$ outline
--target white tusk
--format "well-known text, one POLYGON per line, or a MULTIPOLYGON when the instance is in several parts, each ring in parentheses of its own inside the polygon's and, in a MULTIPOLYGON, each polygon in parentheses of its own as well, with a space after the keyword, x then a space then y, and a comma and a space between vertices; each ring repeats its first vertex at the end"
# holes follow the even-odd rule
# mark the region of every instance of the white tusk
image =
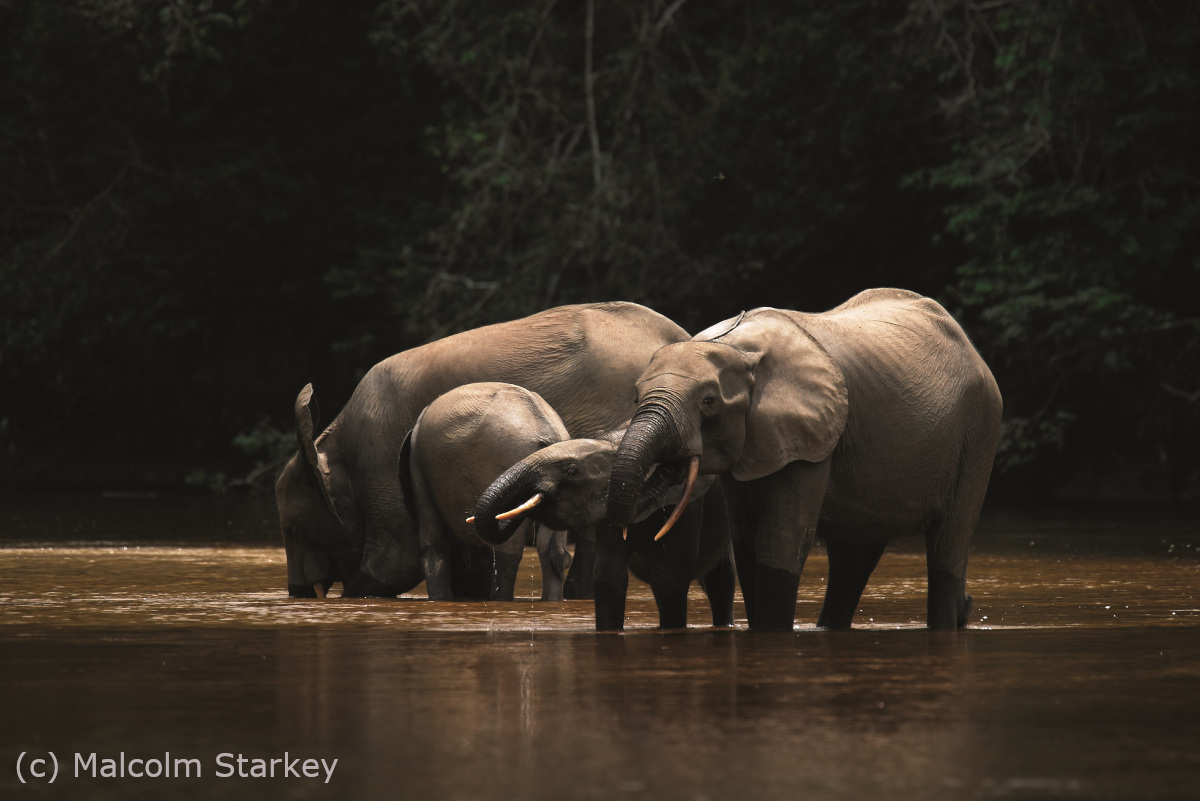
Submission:
POLYGON ((656 542, 665 535, 676 523, 688 504, 697 479, 700 456, 693 456, 690 462, 686 486, 682 497, 669 518, 654 538, 656 542))
POLYGON ((464 521, 468 524, 473 524, 475 521, 475 516, 470 516, 472 517, 469 517, 464 521))
POLYGON ((517 517, 535 507, 541 503, 543 499, 543 495, 539 492, 534 495, 524 503, 517 507, 507 512, 496 515, 496 520, 505 521, 517 517))
POLYGON ((622 527, 622 537, 623 541, 628 539, 627 538, 628 527, 622 527))

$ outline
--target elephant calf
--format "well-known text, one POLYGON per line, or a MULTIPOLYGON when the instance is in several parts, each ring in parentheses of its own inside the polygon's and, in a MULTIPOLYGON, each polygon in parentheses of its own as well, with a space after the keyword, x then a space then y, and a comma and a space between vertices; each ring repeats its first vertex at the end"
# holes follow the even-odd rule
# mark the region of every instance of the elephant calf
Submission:
MULTIPOLYGON (((466 520, 483 490, 511 465, 543 447, 568 438, 567 430, 556 412, 536 393, 507 383, 476 383, 462 386, 441 395, 423 411, 400 449, 399 476, 409 514, 417 520, 421 558, 430 600, 445 600, 464 595, 489 597, 493 600, 513 600, 517 571, 526 540, 525 526, 509 526, 504 537, 483 543, 466 520), (460 572, 464 563, 477 575, 481 566, 490 586, 483 591, 467 589, 468 582, 451 569, 452 561, 460 572), (466 559, 454 553, 455 548, 466 553, 466 559)), ((544 600, 562 600, 566 562, 565 535, 539 528, 536 539, 542 566, 544 600)))
POLYGON ((594 574, 596 622, 597 630, 622 629, 629 572, 650 584, 658 606, 661 628, 685 628, 689 583, 698 578, 709 599, 714 626, 733 626, 734 575, 730 537, 731 525, 722 482, 713 483, 700 504, 675 506, 683 515, 672 514, 672 537, 658 541, 654 535, 663 528, 667 513, 660 503, 640 510, 637 521, 626 530, 605 522, 610 472, 623 431, 618 429, 594 439, 573 439, 552 444, 523 458, 494 481, 480 497, 474 515, 477 533, 484 542, 505 543, 514 527, 527 518, 551 529, 596 527, 596 564, 594 574))

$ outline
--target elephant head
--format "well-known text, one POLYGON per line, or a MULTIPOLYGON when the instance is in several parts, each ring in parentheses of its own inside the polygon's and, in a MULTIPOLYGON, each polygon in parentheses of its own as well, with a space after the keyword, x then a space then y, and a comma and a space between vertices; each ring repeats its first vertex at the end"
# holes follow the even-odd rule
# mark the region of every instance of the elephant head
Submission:
POLYGON ((637 383, 638 406, 614 458, 607 511, 611 522, 627 525, 648 501, 647 497, 681 481, 685 472, 707 474, 730 472, 735 479, 745 481, 767 476, 795 460, 819 462, 830 456, 846 424, 848 406, 845 379, 828 352, 787 313, 772 309, 760 309, 720 323, 686 342, 665 346, 656 353, 637 383))
POLYGON ((357 570, 361 556, 361 546, 352 545, 351 531, 335 500, 335 489, 329 466, 329 455, 319 451, 314 435, 318 420, 318 408, 310 383, 300 392, 295 405, 297 440, 301 449, 285 466, 276 484, 276 495, 287 558, 289 596, 294 597, 322 597, 335 581, 348 582, 357 570))
POLYGON ((473 519, 478 535, 491 545, 503 542, 524 519, 531 518, 545 527, 556 530, 577 529, 593 526, 603 518, 606 507, 610 472, 617 445, 613 442, 596 439, 575 439, 552 444, 531 454, 500 475, 479 497, 473 519))

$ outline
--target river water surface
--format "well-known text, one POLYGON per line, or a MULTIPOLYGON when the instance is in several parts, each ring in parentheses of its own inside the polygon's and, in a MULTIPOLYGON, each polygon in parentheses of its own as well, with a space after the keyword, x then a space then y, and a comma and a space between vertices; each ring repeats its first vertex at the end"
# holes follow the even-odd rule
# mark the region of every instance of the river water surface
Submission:
POLYGON ((649 588, 633 580, 625 634, 595 634, 590 602, 541 603, 536 555, 526 552, 516 603, 430 603, 420 588, 398 601, 286 599, 285 562, 270 501, 40 495, 0 498, 0 757, 0 798, 129 798, 676 799, 1200 799, 1200 527, 1193 518, 1048 514, 990 515, 979 527, 967 585, 976 602, 973 625, 958 634, 923 629, 925 578, 917 542, 885 552, 849 633, 815 630, 827 564, 817 548, 806 567, 794 633, 766 634, 710 629, 704 597, 694 589, 688 631, 659 633, 649 588))

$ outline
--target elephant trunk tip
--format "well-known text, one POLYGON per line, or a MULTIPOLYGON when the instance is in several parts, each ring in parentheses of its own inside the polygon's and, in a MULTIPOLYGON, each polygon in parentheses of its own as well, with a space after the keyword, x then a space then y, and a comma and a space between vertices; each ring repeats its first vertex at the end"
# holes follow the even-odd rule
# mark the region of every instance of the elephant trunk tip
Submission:
POLYGON ((476 533, 482 541, 490 545, 499 545, 506 541, 523 521, 543 499, 542 493, 536 491, 534 471, 525 463, 518 463, 502 474, 480 495, 470 522, 474 524, 476 533))

